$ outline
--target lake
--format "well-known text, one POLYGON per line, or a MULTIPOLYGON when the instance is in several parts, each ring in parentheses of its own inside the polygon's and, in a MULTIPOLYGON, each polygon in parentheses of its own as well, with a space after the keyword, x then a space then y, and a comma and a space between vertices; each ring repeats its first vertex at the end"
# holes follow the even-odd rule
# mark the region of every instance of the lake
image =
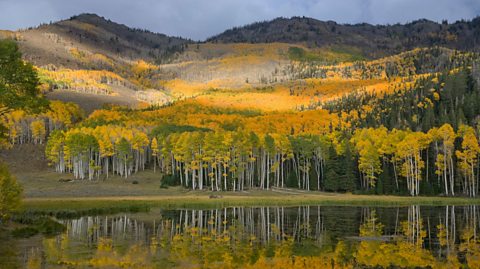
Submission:
POLYGON ((479 206, 437 206, 370 207, 331 206, 259 207, 233 207, 213 209, 184 209, 170 210, 153 208, 147 212, 84 216, 57 220, 67 227, 64 233, 48 237, 37 235, 31 238, 11 240, 4 246, 12 259, 3 258, 5 268, 14 267, 15 263, 21 268, 322 268, 480 268, 480 253, 479 206))

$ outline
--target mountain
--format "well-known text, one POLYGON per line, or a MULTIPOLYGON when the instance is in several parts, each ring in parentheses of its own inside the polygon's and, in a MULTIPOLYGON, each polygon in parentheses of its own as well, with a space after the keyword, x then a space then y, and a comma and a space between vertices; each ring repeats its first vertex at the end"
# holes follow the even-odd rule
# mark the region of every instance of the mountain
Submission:
POLYGON ((164 103, 171 99, 162 92, 145 90, 158 87, 146 81, 146 73, 156 68, 156 64, 168 62, 177 57, 191 41, 186 39, 128 27, 111 21, 95 14, 81 14, 65 20, 17 31, 0 31, 0 38, 11 38, 16 40, 25 59, 36 66, 48 98, 76 102, 89 112, 107 103, 131 106, 136 106, 145 99, 157 103, 164 103))
POLYGON ((20 46, 26 59, 40 66, 50 64, 73 68, 96 68, 96 66, 89 65, 79 59, 85 56, 99 54, 103 55, 111 61, 121 63, 141 59, 148 61, 159 61, 168 59, 171 55, 182 50, 184 45, 191 41, 181 38, 168 36, 143 30, 130 28, 122 24, 116 23, 94 14, 81 14, 68 19, 49 24, 43 24, 38 27, 18 32, 20 46))
POLYGON ((104 103, 112 103, 133 106, 140 101, 150 103, 163 103, 200 94, 205 90, 212 88, 240 88, 246 86, 246 80, 250 84, 259 83, 285 67, 289 62, 287 55, 290 44, 215 44, 209 43, 193 44, 190 40, 131 28, 111 21, 95 14, 81 14, 68 19, 15 32, 7 31, 0 32, 0 36, 16 39, 25 59, 39 68, 40 76, 46 87, 49 97, 66 101, 76 101, 90 111, 104 103))
POLYGON ((385 26, 364 24, 348 25, 302 17, 280 18, 228 30, 203 42, 194 43, 190 40, 132 28, 111 21, 95 14, 80 14, 69 19, 14 32, 10 31, 0 31, 0 36, 16 39, 24 57, 37 67, 43 88, 49 98, 76 102, 89 112, 101 107, 106 103, 137 107, 142 103, 159 105, 189 98, 203 103, 273 110, 282 109, 315 108, 324 99, 330 99, 365 86, 378 89, 387 87, 385 79, 397 76, 418 75, 441 71, 460 64, 450 59, 456 54, 452 49, 467 51, 478 51, 480 42, 480 18, 450 24, 421 20, 403 25, 398 24, 385 26), (306 79, 326 79, 340 81, 322 84, 315 81, 305 84, 306 79), (374 80, 351 83, 350 79, 361 80, 365 78, 374 80), (435 47, 427 50, 422 47, 435 47))
POLYGON ((438 23, 424 19, 405 24, 385 25, 357 24, 353 25, 341 24, 331 21, 322 21, 305 17, 293 17, 289 18, 279 18, 269 21, 255 23, 241 27, 236 27, 208 39, 207 42, 224 43, 265 43, 278 42, 296 44, 305 44, 309 47, 330 47, 340 49, 359 49, 363 55, 372 58, 376 58, 398 53, 418 47, 439 46, 462 50, 479 50, 480 42, 480 16, 470 21, 460 21, 450 24, 446 22, 438 23))

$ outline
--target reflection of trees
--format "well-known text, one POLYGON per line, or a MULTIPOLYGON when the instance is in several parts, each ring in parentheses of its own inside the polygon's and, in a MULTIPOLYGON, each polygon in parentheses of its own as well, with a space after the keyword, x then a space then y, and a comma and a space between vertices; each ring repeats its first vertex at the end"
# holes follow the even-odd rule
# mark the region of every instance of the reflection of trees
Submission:
POLYGON ((128 268, 145 265, 145 262, 157 260, 151 257, 161 257, 178 265, 199 264, 209 268, 217 264, 240 264, 246 261, 254 261, 260 257, 284 256, 289 257, 293 255, 292 251, 294 242, 300 243, 304 240, 309 240, 320 246, 323 230, 322 217, 319 206, 313 209, 309 206, 296 208, 270 207, 248 208, 229 208, 210 210, 189 210, 165 211, 154 220, 148 219, 142 221, 127 215, 108 217, 85 217, 63 221, 67 228, 66 233, 53 239, 45 239, 43 248, 47 254, 47 263, 52 264, 80 265, 97 267, 108 266, 122 266, 128 264, 128 268), (132 257, 142 257, 138 261, 132 257), (137 256, 137 252, 145 254, 137 256))
POLYGON ((461 242, 459 246, 459 250, 465 253, 465 257, 469 268, 480 268, 480 239, 477 234, 478 225, 477 224, 478 220, 477 215, 477 206, 469 206, 465 208, 465 214, 463 214, 466 226, 461 233, 461 242))
POLYGON ((408 219, 401 223, 402 231, 405 236, 407 241, 413 245, 420 246, 423 244, 423 240, 426 236, 426 232, 423 226, 423 221, 420 214, 420 206, 410 206, 408 209, 408 219))
POLYGON ((452 251, 455 251, 456 233, 456 223, 455 210, 455 206, 445 206, 445 216, 439 215, 439 223, 437 226, 437 231, 438 229, 437 235, 439 242, 440 246, 445 249, 445 252, 447 256, 451 254, 452 251))
MULTIPOLYGON (((68 230, 63 235, 43 240, 42 250, 27 253, 29 265, 56 264, 62 267, 127 268, 171 268, 175 267, 208 268, 361 268, 382 267, 405 268, 423 267, 438 268, 461 268, 462 264, 471 268, 480 268, 480 240, 477 236, 478 230, 477 206, 423 209, 418 206, 414 206, 391 209, 373 208, 356 208, 353 215, 359 217, 358 226, 348 224, 353 236, 334 237, 329 231, 338 229, 325 220, 337 217, 334 210, 321 207, 305 206, 294 208, 280 207, 230 208, 207 210, 183 210, 163 211, 155 216, 147 215, 88 217, 65 221, 68 230), (386 221, 385 212, 389 213, 392 222, 386 221)), ((336 210, 352 210, 350 207, 336 210)), ((337 218, 337 223, 341 224, 342 220, 337 218)))
POLYGON ((409 206, 407 214, 407 219, 401 222, 401 236, 388 237, 384 237, 383 232, 383 224, 377 222, 375 211, 373 211, 360 228, 360 236, 376 236, 369 240, 361 241, 357 249, 356 256, 358 262, 363 265, 374 267, 425 267, 430 266, 434 267, 437 262, 430 252, 422 247, 423 240, 426 236, 426 232, 423 227, 423 222, 420 214, 420 210, 419 206, 409 206))
POLYGON ((363 224, 360 225, 360 229, 359 230, 360 236, 373 236, 375 237, 382 236, 383 232, 384 225, 378 221, 375 210, 371 210, 368 208, 364 208, 362 213, 363 217, 363 224))
POLYGON ((67 233, 72 237, 82 240, 88 244, 96 244, 100 238, 109 237, 116 241, 119 240, 125 239, 137 241, 145 241, 147 236, 146 224, 126 215, 121 216, 111 217, 106 216, 100 217, 84 217, 77 219, 64 221, 67 227, 67 233))

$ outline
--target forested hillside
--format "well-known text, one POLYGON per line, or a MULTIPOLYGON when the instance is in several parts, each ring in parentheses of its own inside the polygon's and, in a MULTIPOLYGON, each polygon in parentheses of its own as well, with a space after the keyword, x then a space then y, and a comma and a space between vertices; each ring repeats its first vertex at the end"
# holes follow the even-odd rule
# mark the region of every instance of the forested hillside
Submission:
POLYGON ((201 43, 128 28, 91 14, 84 14, 64 21, 4 35, 16 41, 26 60, 33 63, 39 90, 52 100, 40 111, 12 108, 0 115, 6 142, 11 146, 27 143, 45 145, 48 162, 57 172, 72 174, 76 180, 109 180, 113 176, 128 177, 152 169, 162 186, 181 185, 192 190, 241 191, 252 189, 295 188, 312 191, 328 191, 376 194, 465 196, 476 197, 480 189, 480 90, 479 19, 439 24, 423 20, 403 25, 382 26, 362 25, 344 25, 305 18, 280 19, 233 29, 201 43))
POLYGON ((354 52, 360 52, 364 57, 377 58, 398 53, 416 48, 438 45, 453 49, 468 50, 478 49, 480 38, 480 19, 476 18, 471 21, 459 21, 452 23, 444 22, 438 23, 424 19, 405 24, 385 25, 357 24, 353 25, 339 24, 333 21, 322 21, 306 17, 295 17, 291 18, 279 18, 269 21, 259 22, 241 27, 235 27, 208 39, 209 42, 233 43, 268 43, 272 42, 297 43, 303 43, 311 47, 330 47, 337 51, 354 52))

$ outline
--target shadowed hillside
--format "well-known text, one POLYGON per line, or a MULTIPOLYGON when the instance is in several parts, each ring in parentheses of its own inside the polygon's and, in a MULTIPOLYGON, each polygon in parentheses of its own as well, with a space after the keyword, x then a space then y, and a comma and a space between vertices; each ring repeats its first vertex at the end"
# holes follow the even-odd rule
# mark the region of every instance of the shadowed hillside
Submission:
POLYGON ((132 28, 116 23, 94 14, 82 14, 66 20, 14 32, 10 31, 0 31, 0 37, 16 39, 25 60, 33 63, 38 69, 43 91, 52 99, 66 100, 77 102, 88 111, 100 107, 104 104, 116 104, 137 107, 141 102, 161 104, 171 99, 161 91, 154 91, 159 89, 158 85, 154 85, 151 81, 159 77, 152 75, 156 63, 169 62, 180 54, 190 41, 184 39, 132 28))
POLYGON ((237 27, 224 32, 207 40, 209 42, 232 43, 264 43, 277 42, 306 44, 310 47, 332 47, 337 50, 354 52, 357 48, 365 57, 375 58, 398 53, 418 47, 432 46, 434 45, 463 50, 477 50, 480 43, 480 18, 476 18, 471 21, 460 21, 450 24, 446 22, 441 24, 426 20, 418 20, 407 24, 383 25, 357 24, 353 25, 341 24, 331 21, 322 21, 311 18, 301 17, 294 17, 290 19, 280 18, 269 21, 255 23, 241 27, 237 27))
POLYGON ((94 14, 82 14, 65 20, 19 32, 20 38, 20 44, 26 58, 40 66, 52 63, 61 66, 75 68, 111 68, 111 62, 118 64, 139 59, 151 61, 160 61, 168 59, 175 53, 183 51, 183 46, 189 42, 185 39, 167 36, 163 34, 154 33, 144 30, 130 28, 124 25, 116 23, 94 14), (94 63, 83 61, 89 57, 93 58, 94 63))

